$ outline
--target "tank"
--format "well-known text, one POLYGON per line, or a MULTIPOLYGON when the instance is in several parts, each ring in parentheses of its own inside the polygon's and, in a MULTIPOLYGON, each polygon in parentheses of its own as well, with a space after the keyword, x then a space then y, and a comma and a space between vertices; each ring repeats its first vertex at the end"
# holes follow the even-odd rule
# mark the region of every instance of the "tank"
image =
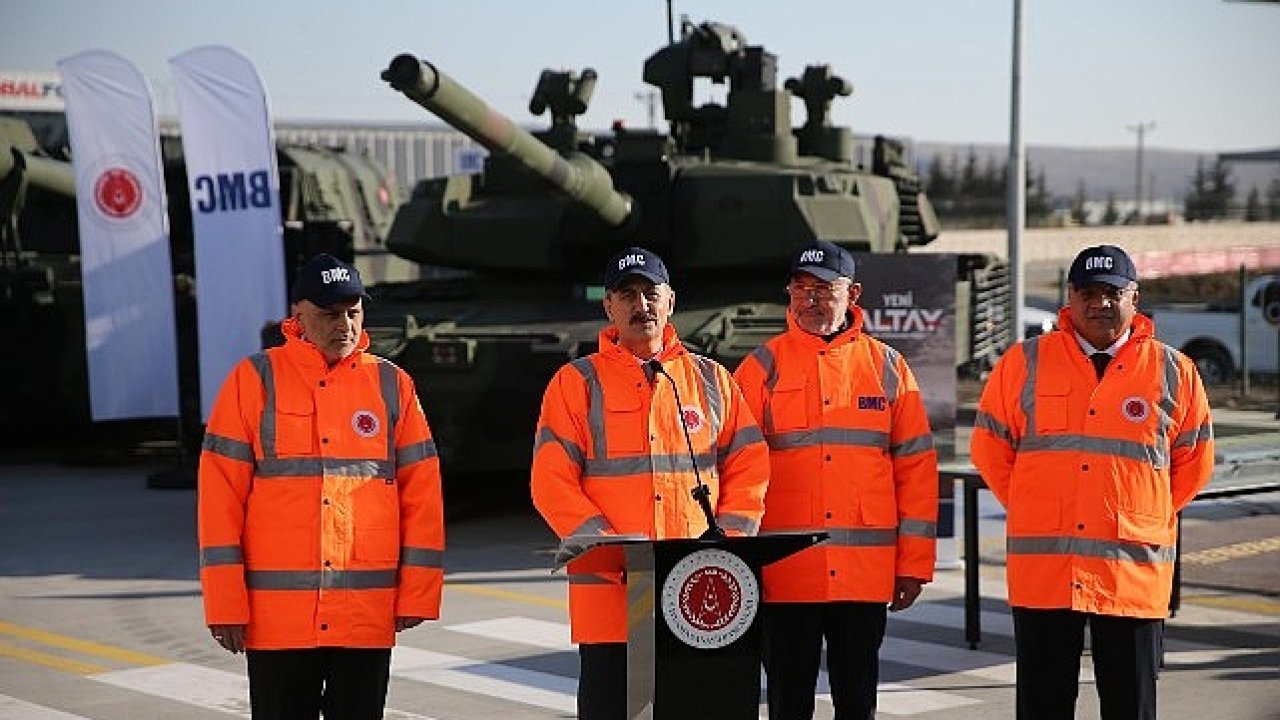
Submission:
MULTIPOLYGON (((366 320, 377 351, 395 360, 414 377, 425 398, 446 473, 500 473, 527 470, 541 392, 561 364, 594 351, 603 318, 601 277, 604 259, 629 244, 647 246, 667 260, 676 294, 675 326, 690 349, 710 355, 730 368, 765 339, 785 328, 785 269, 794 250, 816 239, 830 240, 854 251, 891 254, 929 243, 939 232, 938 222, 898 139, 875 137, 869 163, 857 164, 851 130, 831 124, 830 103, 852 93, 852 85, 826 65, 812 65, 779 86, 776 57, 724 23, 684 24, 679 39, 646 59, 642 78, 660 91, 669 133, 615 126, 606 134, 580 132, 575 118, 586 111, 598 78, 594 70, 541 72, 528 109, 551 120, 545 130, 527 132, 435 66, 413 55, 395 56, 381 77, 394 89, 490 150, 482 172, 422 180, 396 214, 386 245, 395 255, 456 272, 452 279, 374 286, 366 320), (726 103, 694 104, 694 81, 727 84, 726 103), (792 99, 802 100, 808 114, 803 125, 792 127, 792 99)), ((1003 330, 991 304, 999 301, 997 270, 982 257, 961 260, 963 327, 978 328, 961 339, 967 365, 1003 330)))

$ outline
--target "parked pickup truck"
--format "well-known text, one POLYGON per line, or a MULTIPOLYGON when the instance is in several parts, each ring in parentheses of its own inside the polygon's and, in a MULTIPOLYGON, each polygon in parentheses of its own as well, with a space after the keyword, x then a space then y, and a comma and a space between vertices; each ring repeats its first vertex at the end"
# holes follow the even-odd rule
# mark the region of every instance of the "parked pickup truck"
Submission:
MULTIPOLYGON (((1240 308, 1226 308, 1205 303, 1176 303, 1144 309, 1155 320, 1157 339, 1180 350, 1194 360, 1205 383, 1210 384, 1229 382, 1240 371, 1240 308)), ((1254 279, 1246 285, 1244 310, 1248 368, 1251 373, 1276 373, 1280 325, 1280 275, 1266 275, 1254 279)))

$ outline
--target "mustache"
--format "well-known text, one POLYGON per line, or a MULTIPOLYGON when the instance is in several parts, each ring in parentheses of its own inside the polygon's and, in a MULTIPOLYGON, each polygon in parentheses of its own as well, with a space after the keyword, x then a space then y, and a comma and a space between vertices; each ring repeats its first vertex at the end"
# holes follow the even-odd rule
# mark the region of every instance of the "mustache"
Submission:
POLYGON ((657 318, 656 314, 639 312, 632 315, 630 321, 631 324, 642 324, 648 322, 656 322, 657 318))

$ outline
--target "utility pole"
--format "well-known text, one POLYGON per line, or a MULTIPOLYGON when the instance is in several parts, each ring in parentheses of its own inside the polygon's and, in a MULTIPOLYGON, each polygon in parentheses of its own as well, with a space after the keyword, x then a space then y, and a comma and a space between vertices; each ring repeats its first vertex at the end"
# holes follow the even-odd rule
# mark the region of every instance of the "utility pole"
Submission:
POLYGON ((1022 21, 1024 0, 1013 0, 1009 159, 1006 207, 1008 230, 1008 242, 1007 249, 1010 272, 1010 339, 1012 344, 1023 340, 1022 308, 1025 290, 1023 278, 1022 233, 1025 224, 1026 184, 1025 148, 1021 131, 1022 48, 1024 37, 1022 21))
POLYGON ((1137 133, 1137 146, 1135 192, 1135 207, 1134 214, 1138 224, 1144 222, 1143 207, 1143 171, 1144 137, 1146 132, 1155 128, 1156 122, 1149 122, 1126 126, 1129 130, 1137 133))

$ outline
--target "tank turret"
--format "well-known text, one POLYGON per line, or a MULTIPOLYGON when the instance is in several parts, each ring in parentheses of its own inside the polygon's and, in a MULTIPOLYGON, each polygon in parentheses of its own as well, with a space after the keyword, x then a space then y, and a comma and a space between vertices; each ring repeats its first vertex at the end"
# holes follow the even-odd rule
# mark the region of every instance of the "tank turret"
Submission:
POLYGON ((660 89, 670 135, 616 127, 610 136, 578 133, 573 117, 585 111, 598 78, 595 73, 543 72, 529 108, 537 114, 550 110, 553 124, 547 131, 527 133, 429 63, 408 55, 397 56, 381 76, 394 88, 492 151, 481 174, 444 177, 421 183, 393 225, 387 246, 400 255, 423 262, 485 272, 551 273, 566 279, 585 280, 597 271, 600 260, 623 245, 642 241, 688 272, 770 274, 791 249, 821 237, 858 251, 889 252, 929 242, 938 230, 915 173, 903 161, 900 144, 876 143, 871 170, 853 164, 854 146, 849 129, 830 124, 830 102, 851 93, 852 86, 825 66, 811 66, 779 88, 776 57, 727 24, 685 24, 681 39, 654 53, 644 64, 644 80, 660 89), (693 87, 697 79, 728 85, 727 103, 694 104, 693 87), (790 106, 796 97, 803 99, 809 115, 804 126, 792 127, 790 106))

